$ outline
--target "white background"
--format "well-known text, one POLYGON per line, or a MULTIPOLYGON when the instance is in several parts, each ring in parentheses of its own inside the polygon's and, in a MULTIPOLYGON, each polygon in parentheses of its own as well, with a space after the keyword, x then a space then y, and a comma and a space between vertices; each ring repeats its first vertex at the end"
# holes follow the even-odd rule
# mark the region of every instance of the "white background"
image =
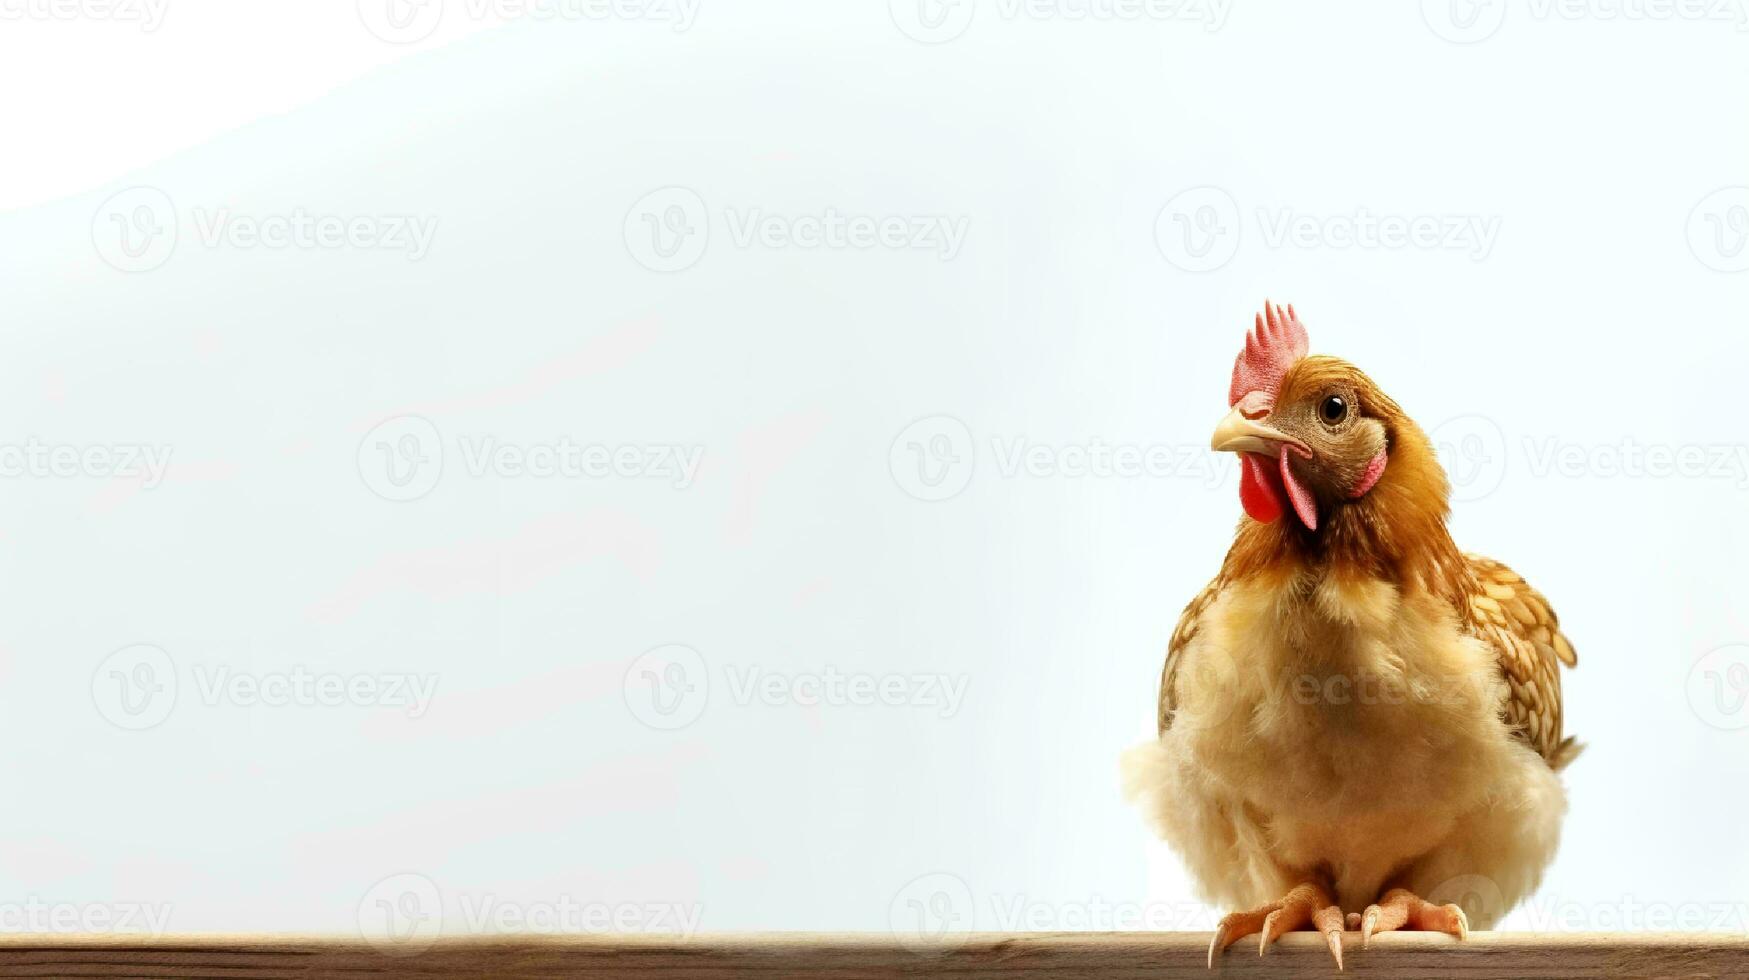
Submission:
POLYGON ((599 902, 625 928, 763 929, 1094 928, 1208 928, 1189 881, 1118 795, 1118 753, 1152 733, 1158 665, 1181 607, 1215 571, 1239 513, 1233 464, 1205 451, 1245 327, 1266 297, 1297 304, 1317 350, 1353 359, 1438 437, 1457 482, 1459 544, 1508 561, 1551 597, 1581 655, 1567 681, 1568 727, 1591 745, 1568 775, 1572 808, 1560 857, 1514 928, 1749 928, 1749 860, 1740 829, 1749 781, 1749 445, 1742 388, 1749 258, 1749 42, 1740 5, 1404 3, 1350 10, 1300 3, 1079 5, 716 1, 520 11, 471 3, 384 4, 0 0, 0 466, 1 678, 0 929, 80 928, 131 908, 163 910, 170 930, 469 931, 483 903, 528 914, 599 902), (534 474, 472 458, 482 445, 533 458, 563 445, 703 453, 691 480, 660 471, 534 474), (817 220, 835 216, 904 230, 898 239, 814 241, 817 220), (1081 468, 1094 446, 1155 460, 1140 473, 1081 468), (263 245, 248 234, 332 218, 331 234, 263 245), (344 687, 338 698, 258 696, 298 677, 344 687), (159 480, 121 463, 132 446, 170 455, 159 480), (437 685, 423 711, 395 700, 407 677, 437 685), (416 252, 392 232, 409 218, 431 234, 416 252))

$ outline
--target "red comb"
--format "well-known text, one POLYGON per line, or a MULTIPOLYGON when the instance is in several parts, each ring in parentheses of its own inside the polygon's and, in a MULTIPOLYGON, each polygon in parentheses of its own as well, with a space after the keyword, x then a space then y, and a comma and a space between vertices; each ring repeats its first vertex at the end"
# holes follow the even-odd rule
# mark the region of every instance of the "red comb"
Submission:
POLYGON ((1245 348, 1236 360, 1229 392, 1229 406, 1237 404, 1241 398, 1254 391, 1264 391, 1272 401, 1289 366, 1309 352, 1309 341, 1304 327, 1298 319, 1291 304, 1285 309, 1267 302, 1265 313, 1256 314, 1254 329, 1247 336, 1245 348))

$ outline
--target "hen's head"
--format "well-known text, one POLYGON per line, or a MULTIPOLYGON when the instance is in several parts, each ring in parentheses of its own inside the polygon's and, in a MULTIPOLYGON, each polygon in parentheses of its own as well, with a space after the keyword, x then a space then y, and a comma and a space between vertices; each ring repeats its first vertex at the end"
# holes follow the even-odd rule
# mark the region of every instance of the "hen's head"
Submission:
POLYGON ((1266 304, 1237 359, 1229 391, 1230 412, 1217 426, 1212 448, 1242 454, 1241 500, 1247 514, 1257 522, 1296 521, 1309 534, 1365 510, 1371 525, 1397 511, 1399 518, 1431 517, 1442 526, 1446 508, 1447 484, 1424 434, 1364 373, 1345 361, 1327 356, 1309 356, 1306 331, 1293 310, 1266 304))

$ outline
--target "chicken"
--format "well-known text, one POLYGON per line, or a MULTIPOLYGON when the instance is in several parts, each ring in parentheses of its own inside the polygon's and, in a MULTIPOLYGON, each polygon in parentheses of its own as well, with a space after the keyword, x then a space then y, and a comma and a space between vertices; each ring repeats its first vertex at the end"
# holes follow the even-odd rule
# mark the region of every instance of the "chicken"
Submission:
POLYGON ((1218 576, 1186 608, 1170 641, 1159 693, 1158 738, 1125 755, 1125 788, 1184 862, 1209 901, 1239 909, 1218 922, 1208 959, 1241 937, 1259 933, 1259 953, 1285 931, 1310 928, 1322 933, 1340 969, 1342 932, 1359 928, 1363 946, 1378 932, 1401 928, 1465 936, 1470 928, 1486 928, 1536 887, 1555 850, 1567 801, 1557 773, 1578 754, 1578 744, 1563 736, 1559 665, 1575 666, 1575 654, 1547 601, 1502 563, 1460 552, 1447 531, 1448 482, 1425 433, 1359 369, 1335 357, 1309 356, 1306 333, 1292 308, 1265 307, 1236 362, 1228 398, 1231 410, 1215 430, 1213 449, 1240 453, 1242 520, 1218 576))

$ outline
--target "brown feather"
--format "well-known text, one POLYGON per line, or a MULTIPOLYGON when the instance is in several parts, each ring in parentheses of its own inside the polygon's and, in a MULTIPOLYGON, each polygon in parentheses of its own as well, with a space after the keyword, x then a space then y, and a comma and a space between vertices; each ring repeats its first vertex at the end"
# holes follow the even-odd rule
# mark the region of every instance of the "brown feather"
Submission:
POLYGON ((1470 596, 1470 631, 1493 646, 1508 684, 1509 696, 1502 712, 1507 724, 1527 739, 1550 764, 1559 767, 1578 754, 1579 746, 1571 739, 1562 740, 1562 700, 1559 665, 1576 666, 1576 656, 1569 641, 1557 631, 1558 621, 1548 601, 1507 566, 1491 559, 1470 554, 1465 559, 1476 585, 1470 596), (1493 601, 1492 596, 1506 594, 1505 601, 1493 601))

